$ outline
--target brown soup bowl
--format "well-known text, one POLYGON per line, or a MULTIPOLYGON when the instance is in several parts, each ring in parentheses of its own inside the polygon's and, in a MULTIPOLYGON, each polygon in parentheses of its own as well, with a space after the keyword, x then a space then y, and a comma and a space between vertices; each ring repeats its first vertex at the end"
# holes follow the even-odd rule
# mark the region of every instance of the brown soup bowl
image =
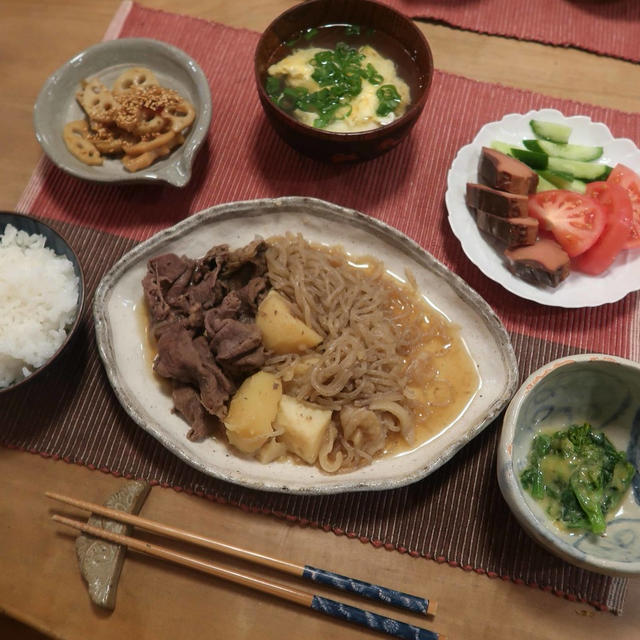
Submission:
POLYGON ((417 26, 408 18, 390 7, 371 0, 309 0, 293 7, 276 18, 262 34, 255 52, 255 76, 259 97, 266 116, 277 133, 296 150, 308 156, 333 163, 357 162, 375 157, 395 147, 408 135, 424 108, 428 95, 433 73, 433 59, 428 42, 417 26), (371 34, 372 46, 377 47, 374 39, 383 37, 402 53, 402 61, 393 58, 399 73, 410 86, 411 102, 404 114, 392 122, 371 130, 350 133, 332 132, 304 124, 277 106, 268 94, 265 86, 269 67, 296 49, 296 44, 286 45, 293 40, 304 43, 300 35, 329 25, 357 25, 361 33, 371 34))

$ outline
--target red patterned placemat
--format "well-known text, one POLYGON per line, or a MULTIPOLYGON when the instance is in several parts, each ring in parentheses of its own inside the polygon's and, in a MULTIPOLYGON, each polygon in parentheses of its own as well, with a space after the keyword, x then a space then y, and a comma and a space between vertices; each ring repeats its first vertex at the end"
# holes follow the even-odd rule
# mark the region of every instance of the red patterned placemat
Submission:
POLYGON ((182 190, 160 185, 112 186, 83 182, 60 171, 43 158, 18 207, 49 220, 71 241, 84 265, 89 303, 79 337, 53 370, 3 398, 0 443, 120 475, 139 477, 262 513, 273 514, 460 567, 533 585, 618 612, 622 610, 626 581, 584 571, 556 559, 530 540, 512 517, 501 496, 495 475, 495 454, 500 425, 498 420, 427 480, 394 491, 314 497, 278 495, 248 490, 209 478, 185 465, 130 420, 112 393, 97 354, 89 304, 98 281, 114 261, 137 242, 197 211, 220 202, 287 195, 315 196, 363 211, 404 231, 469 282, 495 308, 510 332, 523 377, 548 360, 580 351, 600 351, 638 359, 640 345, 638 326, 640 296, 634 293, 618 303, 593 309, 556 310, 518 299, 487 279, 467 260, 449 230, 443 200, 447 171, 458 148, 471 140, 481 125, 508 112, 555 106, 567 114, 583 113, 608 124, 615 135, 640 139, 640 117, 436 72, 428 105, 410 138, 388 154, 364 164, 334 167, 303 158, 284 144, 272 131, 262 113, 252 81, 252 57, 258 34, 126 4, 110 28, 110 36, 156 37, 182 48, 199 62, 210 81, 213 99, 213 119, 208 141, 196 161, 192 182, 182 190), (251 79, 238 84, 237 77, 251 79))
POLYGON ((640 61, 640 3, 636 0, 528 0, 524 3, 511 0, 382 0, 412 18, 440 21, 452 26, 468 30, 561 46, 572 46, 592 52, 637 62, 640 61))

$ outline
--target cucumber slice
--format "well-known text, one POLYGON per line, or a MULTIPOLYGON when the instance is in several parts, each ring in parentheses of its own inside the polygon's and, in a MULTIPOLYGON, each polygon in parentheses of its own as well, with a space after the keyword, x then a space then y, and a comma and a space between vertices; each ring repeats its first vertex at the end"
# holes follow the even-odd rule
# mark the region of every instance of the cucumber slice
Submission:
POLYGON ((545 153, 550 156, 566 159, 588 162, 598 159, 603 154, 603 148, 600 146, 591 146, 568 144, 561 144, 550 142, 546 140, 523 140, 523 145, 531 151, 545 153))
POLYGON ((557 189, 558 187, 549 181, 540 174, 543 172, 538 172, 538 184, 536 190, 537 193, 544 191, 553 190, 557 189))
POLYGON ((531 151, 540 153, 544 153, 541 146, 537 143, 540 142, 536 139, 525 139, 522 141, 525 148, 531 151))
POLYGON ((498 140, 495 140, 490 143, 489 147, 507 155, 514 156, 514 150, 524 151, 524 149, 513 144, 498 140))
POLYGON ((536 137, 555 143, 567 143, 572 129, 568 126, 560 124, 536 120, 531 120, 530 125, 536 137))
POLYGON ((605 180, 613 168, 603 164, 583 162, 553 157, 549 157, 548 164, 548 168, 554 171, 564 173, 570 174, 574 177, 587 182, 599 180, 605 180))
POLYGON ((533 169, 546 169, 548 165, 549 157, 547 154, 523 149, 513 148, 511 155, 522 162, 523 162, 533 169))
POLYGON ((551 188, 564 189, 577 192, 582 194, 586 193, 586 183, 573 177, 571 174, 549 170, 538 171, 539 178, 553 185, 553 187, 551 188))
POLYGON ((501 141, 495 140, 491 142, 490 147, 498 151, 507 155, 512 155, 512 145, 501 141))

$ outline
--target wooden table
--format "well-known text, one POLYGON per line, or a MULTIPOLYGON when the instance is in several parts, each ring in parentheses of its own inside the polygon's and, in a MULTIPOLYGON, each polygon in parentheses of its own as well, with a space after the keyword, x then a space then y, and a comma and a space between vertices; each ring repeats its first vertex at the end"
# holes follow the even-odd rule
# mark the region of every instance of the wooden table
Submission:
MULTIPOLYGON (((342 639, 366 638, 371 634, 271 598, 136 555, 129 555, 122 574, 116 611, 110 614, 90 605, 75 559, 73 537, 48 520, 52 505, 42 496, 47 488, 101 502, 123 481, 104 473, 0 447, 0 615, 0 637, 40 638, 38 631, 55 638, 78 640, 121 637, 141 640, 209 637, 229 640, 338 637, 342 639)), ((630 581, 625 612, 620 618, 537 590, 378 548, 322 531, 298 526, 157 487, 150 492, 143 514, 302 564, 308 563, 429 596, 440 603, 439 614, 429 626, 451 638, 527 638, 610 637, 619 640, 637 638, 640 625, 640 579, 630 581)), ((119 0, 2 0, 0 7, 0 77, 3 83, 0 105, 0 185, 0 209, 13 210, 41 153, 32 130, 32 105, 46 77, 78 51, 101 40, 119 0)), ((639 111, 637 88, 640 84, 640 66, 581 52, 465 32, 436 25, 421 24, 432 47, 436 68, 457 74, 630 111, 639 111)), ((147 5, 259 31, 292 2, 284 0, 204 1, 146 0, 147 5)))

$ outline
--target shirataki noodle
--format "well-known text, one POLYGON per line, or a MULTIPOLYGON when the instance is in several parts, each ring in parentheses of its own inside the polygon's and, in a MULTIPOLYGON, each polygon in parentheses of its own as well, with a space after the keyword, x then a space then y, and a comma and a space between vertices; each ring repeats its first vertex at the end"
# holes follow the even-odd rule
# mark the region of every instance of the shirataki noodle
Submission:
MULTIPOLYGON (((436 376, 433 345, 445 345, 450 342, 447 323, 422 300, 410 275, 406 286, 393 280, 380 261, 370 257, 357 259, 357 266, 341 248, 312 246, 299 235, 269 238, 266 254, 270 284, 292 303, 293 311, 324 338, 321 345, 302 354, 268 355, 265 369, 281 378, 285 392, 298 398, 333 410, 332 423, 317 462, 324 471, 333 472, 366 464, 376 455, 384 451, 390 433, 397 432, 411 445, 414 440, 415 419, 428 413, 428 403, 419 400, 412 383, 423 386, 436 376)), ((445 383, 439 382, 440 387, 432 390, 438 404, 452 402, 445 383)))

